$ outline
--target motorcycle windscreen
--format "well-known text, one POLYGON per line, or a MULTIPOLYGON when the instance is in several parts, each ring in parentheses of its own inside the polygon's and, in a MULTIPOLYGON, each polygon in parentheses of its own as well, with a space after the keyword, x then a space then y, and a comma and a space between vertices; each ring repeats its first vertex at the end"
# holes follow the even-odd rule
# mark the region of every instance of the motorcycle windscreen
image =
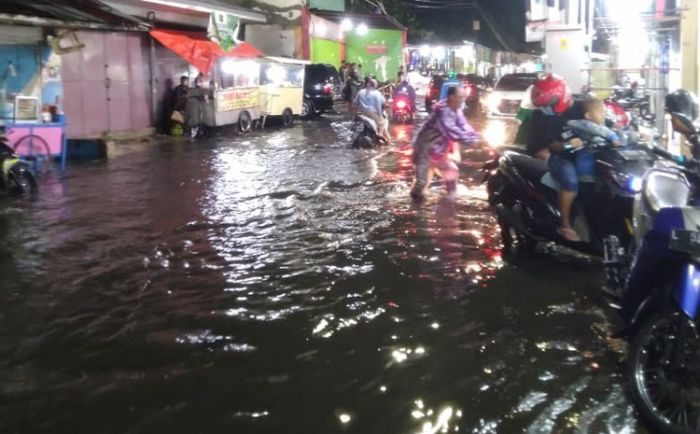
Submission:
POLYGON ((680 307, 687 316, 692 319, 696 319, 700 306, 700 271, 694 264, 689 264, 684 267, 681 280, 680 293, 678 294, 680 307))

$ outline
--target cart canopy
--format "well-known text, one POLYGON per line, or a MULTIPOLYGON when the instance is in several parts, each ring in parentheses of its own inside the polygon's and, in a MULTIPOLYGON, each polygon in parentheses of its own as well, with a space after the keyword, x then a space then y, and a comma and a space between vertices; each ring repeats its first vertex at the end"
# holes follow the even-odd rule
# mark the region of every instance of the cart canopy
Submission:
POLYGON ((208 74, 211 70, 216 60, 221 57, 244 58, 253 58, 262 57, 263 53, 251 45, 245 42, 241 42, 228 51, 224 51, 215 43, 208 39, 204 33, 196 32, 155 29, 150 31, 151 36, 157 40, 166 47, 180 56, 189 62, 203 74, 208 74))

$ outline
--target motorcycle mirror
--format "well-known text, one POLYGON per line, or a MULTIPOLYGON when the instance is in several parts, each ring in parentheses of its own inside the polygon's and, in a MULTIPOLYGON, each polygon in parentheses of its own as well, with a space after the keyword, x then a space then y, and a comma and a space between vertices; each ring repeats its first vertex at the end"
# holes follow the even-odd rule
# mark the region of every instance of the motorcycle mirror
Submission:
POLYGON ((697 129, 692 121, 689 117, 682 113, 676 112, 671 113, 672 126, 674 130, 679 133, 684 135, 689 136, 693 135, 697 133, 697 129))

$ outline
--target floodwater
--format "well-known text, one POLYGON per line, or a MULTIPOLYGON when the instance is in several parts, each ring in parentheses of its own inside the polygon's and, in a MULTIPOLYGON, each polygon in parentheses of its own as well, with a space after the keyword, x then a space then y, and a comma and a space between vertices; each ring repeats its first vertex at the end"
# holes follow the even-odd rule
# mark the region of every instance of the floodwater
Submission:
POLYGON ((470 433, 643 433, 627 400, 621 374, 624 346, 608 338, 611 317, 600 294, 600 268, 544 256, 510 266, 501 259, 499 233, 473 165, 466 164, 457 202, 442 199, 438 185, 420 207, 409 201, 411 126, 394 126, 395 145, 379 151, 354 151, 346 147, 350 123, 340 114, 322 119, 233 138, 219 137, 197 143, 178 141, 134 149, 107 162, 69 166, 65 178, 45 181, 36 202, 1 201, 0 207, 0 433, 226 433, 383 434, 463 432, 470 433))

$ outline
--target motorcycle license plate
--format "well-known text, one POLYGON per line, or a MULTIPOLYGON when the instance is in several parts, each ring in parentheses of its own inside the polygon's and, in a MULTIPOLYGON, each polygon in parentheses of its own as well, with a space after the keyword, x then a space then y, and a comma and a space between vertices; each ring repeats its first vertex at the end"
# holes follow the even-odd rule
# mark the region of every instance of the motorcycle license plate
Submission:
POLYGON ((688 254, 700 256, 700 232, 687 230, 672 230, 669 247, 672 250, 688 253, 688 254))

